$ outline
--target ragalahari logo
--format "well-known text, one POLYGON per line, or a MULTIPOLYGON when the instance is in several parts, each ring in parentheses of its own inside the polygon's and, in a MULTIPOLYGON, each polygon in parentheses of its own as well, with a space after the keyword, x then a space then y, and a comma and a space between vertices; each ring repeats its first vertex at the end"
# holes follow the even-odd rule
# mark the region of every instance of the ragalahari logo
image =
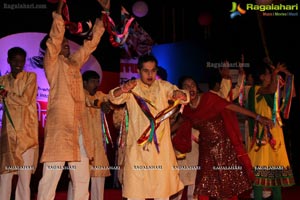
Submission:
POLYGON ((241 16, 241 14, 245 14, 246 12, 247 11, 243 9, 239 6, 241 5, 236 3, 237 2, 232 2, 232 9, 229 11, 231 12, 230 17, 232 19, 236 17, 237 16, 241 16))

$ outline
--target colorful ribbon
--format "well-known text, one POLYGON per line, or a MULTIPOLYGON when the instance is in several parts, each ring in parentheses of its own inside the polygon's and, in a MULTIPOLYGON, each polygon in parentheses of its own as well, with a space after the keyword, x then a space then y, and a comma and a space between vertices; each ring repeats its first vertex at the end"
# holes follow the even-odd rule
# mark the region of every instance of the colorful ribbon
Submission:
MULTIPOLYGON (((256 139, 256 146, 255 151, 258 152, 262 146, 267 144, 268 142, 269 144, 274 151, 277 151, 281 146, 281 141, 278 145, 276 149, 276 143, 277 143, 275 139, 274 139, 269 127, 264 127, 262 130, 262 131, 258 139, 256 139)), ((253 144, 253 142, 251 147, 252 149, 253 144)))
POLYGON ((288 75, 286 78, 284 90, 283 94, 283 98, 282 105, 280 109, 283 113, 283 117, 286 119, 290 118, 289 117, 290 110, 291 106, 292 99, 295 95, 294 82, 294 76, 292 75, 288 75))
POLYGON ((113 46, 116 47, 122 46, 125 43, 129 33, 129 28, 134 19, 134 17, 130 17, 127 21, 127 19, 125 16, 123 24, 125 24, 124 27, 125 28, 122 28, 123 31, 120 35, 117 31, 116 25, 115 24, 111 17, 109 15, 109 11, 102 11, 103 17, 103 21, 105 28, 110 35, 110 41, 113 46))
POLYGON ((102 110, 101 112, 102 127, 102 131, 105 143, 107 144, 111 143, 112 147, 114 147, 111 135, 109 129, 108 124, 107 122, 105 113, 102 110))
POLYGON ((279 111, 280 99, 280 80, 279 82, 280 77, 278 75, 276 78, 277 87, 276 91, 274 95, 274 102, 272 112, 272 122, 273 120, 274 124, 276 124, 276 120, 281 127, 282 125, 282 123, 279 112, 280 110, 279 111))
POLYGON ((161 152, 159 150, 158 138, 157 140, 156 129, 160 126, 161 122, 168 118, 180 109, 180 107, 178 107, 179 103, 179 100, 177 100, 171 105, 170 105, 165 109, 160 112, 154 117, 150 111, 148 106, 145 100, 135 93, 132 93, 135 99, 142 110, 149 120, 150 121, 150 125, 146 128, 142 135, 141 135, 137 141, 138 144, 141 145, 145 146, 146 144, 154 142, 157 152, 161 152))
POLYGON ((90 20, 86 22, 72 22, 70 19, 69 10, 68 6, 66 2, 66 0, 64 0, 64 4, 62 10, 62 15, 65 21, 65 25, 70 32, 72 34, 84 36, 89 35, 90 31, 91 31, 92 27, 93 26, 91 21, 90 20))
POLYGON ((139 97, 140 98, 151 106, 155 109, 157 110, 157 109, 153 103, 149 100, 140 96, 134 92, 132 91, 130 91, 133 95, 139 97))
POLYGON ((124 111, 124 115, 122 120, 121 123, 120 128, 120 132, 118 142, 118 147, 122 147, 122 148, 124 147, 126 143, 125 139, 127 135, 128 131, 129 119, 127 107, 125 107, 124 111))
POLYGON ((5 96, 4 93, 8 93, 7 92, 2 84, 1 86, 0 84, 0 88, 1 94, 3 93, 3 97, 2 99, 4 112, 9 120, 10 123, 14 129, 15 130, 16 130, 11 116, 5 100, 5 99, 6 94, 5 96))
POLYGON ((238 98, 239 105, 243 107, 244 106, 245 96, 245 90, 246 80, 244 75, 242 81, 240 88, 239 89, 239 100, 238 98))
POLYGON ((156 134, 155 130, 156 130, 155 118, 154 117, 150 111, 150 110, 145 100, 135 93, 132 93, 136 101, 140 107, 143 112, 149 120, 150 124, 149 129, 150 129, 150 133, 149 135, 143 134, 138 141, 139 144, 142 145, 146 144, 147 142, 150 143, 154 140, 154 143, 158 152, 159 152, 158 143, 156 134))

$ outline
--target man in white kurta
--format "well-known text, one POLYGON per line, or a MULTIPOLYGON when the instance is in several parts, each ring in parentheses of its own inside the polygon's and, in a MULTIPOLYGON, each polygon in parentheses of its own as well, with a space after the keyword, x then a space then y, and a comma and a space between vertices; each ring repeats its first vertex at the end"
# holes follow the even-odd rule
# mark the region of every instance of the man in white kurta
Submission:
POLYGON ((83 44, 77 51, 70 53, 68 42, 64 36, 66 26, 62 16, 63 1, 59 0, 57 11, 52 13, 53 21, 49 35, 49 38, 46 43, 47 47, 44 59, 44 67, 47 79, 49 83, 50 89, 48 100, 47 116, 47 120, 45 128, 45 142, 43 151, 40 162, 44 163, 43 170, 43 175, 39 183, 38 192, 38 200, 54 200, 56 188, 63 169, 69 169, 73 185, 73 190, 74 200, 89 200, 89 192, 88 190, 90 177, 89 168, 89 161, 93 160, 94 154, 94 149, 92 135, 88 127, 87 118, 87 110, 85 104, 85 97, 80 69, 88 59, 92 52, 96 49, 104 30, 103 22, 97 18, 93 28, 91 40, 85 40, 83 44), (68 162, 69 167, 65 168, 65 162, 68 162))
POLYGON ((174 85, 166 81, 160 80, 156 80, 157 64, 157 60, 152 55, 146 55, 139 58, 138 71, 142 79, 131 80, 120 87, 114 89, 109 92, 109 98, 112 103, 117 104, 126 103, 129 116, 128 133, 126 138, 126 142, 124 164, 124 171, 122 179, 122 195, 130 200, 151 198, 158 199, 168 199, 172 195, 183 189, 183 185, 179 177, 179 172, 176 168, 177 164, 175 155, 171 141, 169 118, 163 121, 156 130, 159 146, 159 153, 157 150, 154 142, 144 145, 137 144, 137 141, 145 130, 150 124, 148 119, 135 99, 133 93, 150 101, 155 106, 148 106, 153 116, 156 116, 159 112, 168 107, 168 100, 173 99, 181 99, 181 103, 187 103, 189 100, 189 95, 187 92, 180 90, 174 85))
MULTIPOLYGON (((102 129, 102 125, 104 125, 105 116, 101 114, 103 114, 110 111, 109 107, 109 103, 107 100, 107 94, 103 93, 102 91, 98 91, 99 84, 100 80, 100 75, 96 72, 91 70, 87 70, 82 74, 84 90, 85 94, 85 101, 88 112, 87 113, 87 124, 89 129, 91 130, 92 138, 94 142, 94 158, 91 164, 90 169, 90 173, 91 181, 90 188, 91 200, 103 200, 104 198, 105 178, 111 175, 110 171, 109 162, 107 157, 105 145, 104 144, 106 135, 109 139, 108 132, 103 133, 102 129), (108 109, 100 109, 105 104, 108 109)), ((73 189, 72 182, 70 180, 68 190, 68 200, 73 200, 73 195, 72 191, 73 189)))
POLYGON ((0 102, 8 108, 4 110, 2 125, 2 129, 0 133, 0 200, 10 200, 12 185, 13 174, 18 174, 18 180, 15 193, 15 200, 30 200, 31 196, 30 191, 30 186, 31 176, 36 170, 38 158, 38 122, 36 101, 37 89, 37 77, 35 73, 23 71, 26 58, 26 53, 21 47, 13 47, 8 52, 8 62, 11 68, 11 72, 8 74, 0 77, 0 85, 7 91, 7 95, 0 94, 0 102), (12 121, 9 120, 10 116, 12 121))

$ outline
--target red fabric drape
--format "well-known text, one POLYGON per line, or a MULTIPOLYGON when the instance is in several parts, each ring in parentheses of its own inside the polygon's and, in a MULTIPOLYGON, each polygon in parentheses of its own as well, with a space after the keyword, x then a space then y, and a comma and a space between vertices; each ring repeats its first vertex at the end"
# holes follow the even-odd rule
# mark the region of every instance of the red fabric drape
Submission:
POLYGON ((225 108, 231 103, 211 92, 207 92, 202 95, 200 103, 196 109, 192 109, 188 106, 186 106, 183 112, 183 116, 185 120, 183 124, 178 131, 185 132, 190 129, 194 125, 201 121, 204 121, 221 114, 224 122, 225 130, 225 134, 227 134, 238 156, 238 159, 246 170, 248 176, 250 180, 254 180, 255 176, 252 170, 252 165, 249 157, 243 145, 240 131, 237 118, 236 113, 225 108))

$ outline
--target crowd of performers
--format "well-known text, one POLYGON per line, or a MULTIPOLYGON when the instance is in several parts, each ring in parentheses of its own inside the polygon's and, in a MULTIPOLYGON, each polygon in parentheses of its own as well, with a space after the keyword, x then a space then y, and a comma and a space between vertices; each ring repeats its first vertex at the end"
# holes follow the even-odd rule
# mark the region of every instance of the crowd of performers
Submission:
MULTIPOLYGON (((26 51, 20 47, 13 47, 8 50, 7 60, 11 68, 11 72, 0 77, 0 90, 1 102, 4 110, 0 142, 0 200, 10 200, 13 175, 18 174, 18 179, 14 199, 30 200, 32 196, 30 188, 31 176, 35 171, 39 160, 43 165, 43 173, 39 182, 37 200, 54 200, 57 186, 63 170, 69 170, 70 178, 68 193, 68 199, 85 200, 103 199, 105 178, 111 175, 110 168, 105 148, 107 142, 115 143, 109 134, 105 113, 114 112, 116 125, 120 131, 118 142, 118 180, 121 184, 122 196, 130 200, 136 200, 152 198, 156 200, 181 199, 184 187, 187 186, 187 199, 238 199, 239 194, 253 189, 254 199, 262 199, 265 190, 271 188, 273 199, 281 199, 281 188, 294 185, 294 180, 284 142, 281 116, 288 119, 292 96, 294 96, 293 77, 284 64, 258 66, 255 74, 246 74, 241 63, 238 83, 233 88, 229 70, 225 67, 218 71, 212 71, 208 83, 208 91, 203 92, 199 89, 198 84, 192 76, 181 76, 177 86, 158 76, 158 61, 152 54, 138 56, 138 71, 140 78, 129 80, 118 87, 112 89, 106 94, 98 90, 100 77, 95 71, 86 71, 82 75, 80 69, 98 45, 105 30, 102 19, 97 19, 88 37, 76 52, 71 53, 68 41, 65 37, 65 32, 69 25, 63 15, 66 11, 64 1, 60 0, 56 11, 52 12, 53 22, 49 34, 45 37, 46 49, 43 61, 43 66, 50 88, 47 111, 47 122, 45 127, 43 151, 39 159, 38 124, 36 101, 37 91, 37 75, 33 72, 23 71, 26 59, 26 51), (238 122, 237 113, 246 117, 242 124, 238 122), (241 132, 240 125, 244 126, 245 134, 241 132)), ((98 1, 102 6, 104 1, 98 1)))

